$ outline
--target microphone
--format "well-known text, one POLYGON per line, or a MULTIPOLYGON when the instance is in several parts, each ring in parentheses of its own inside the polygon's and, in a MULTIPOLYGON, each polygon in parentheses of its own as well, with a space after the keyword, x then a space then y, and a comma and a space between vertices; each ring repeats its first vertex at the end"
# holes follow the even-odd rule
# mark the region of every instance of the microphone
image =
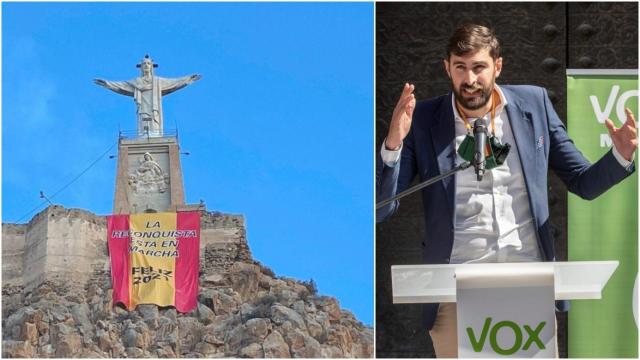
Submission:
POLYGON ((487 128, 484 119, 479 118, 475 121, 473 130, 475 142, 473 163, 477 177, 477 181, 481 181, 485 172, 485 167, 486 163, 485 158, 485 152, 487 137, 487 128))

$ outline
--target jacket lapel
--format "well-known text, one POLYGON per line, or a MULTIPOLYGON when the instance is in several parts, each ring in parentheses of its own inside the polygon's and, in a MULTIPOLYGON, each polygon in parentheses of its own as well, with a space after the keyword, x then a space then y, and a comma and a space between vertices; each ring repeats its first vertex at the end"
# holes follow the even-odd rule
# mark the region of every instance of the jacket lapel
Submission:
POLYGON ((516 144, 515 144, 520 159, 526 187, 530 198, 531 196, 531 184, 535 182, 538 172, 536 168, 536 155, 535 132, 533 124, 532 114, 523 106, 523 102, 511 92, 502 87, 503 92, 507 98, 507 104, 506 109, 509 120, 516 144))
MULTIPOLYGON (((456 152, 455 151, 455 124, 452 106, 451 105, 451 94, 445 97, 443 102, 432 126, 431 131, 432 141, 440 174, 447 172, 455 167, 456 152)), ((454 203, 455 199, 454 195, 455 193, 455 175, 446 178, 441 181, 450 205, 449 210, 451 215, 453 216, 454 203)))

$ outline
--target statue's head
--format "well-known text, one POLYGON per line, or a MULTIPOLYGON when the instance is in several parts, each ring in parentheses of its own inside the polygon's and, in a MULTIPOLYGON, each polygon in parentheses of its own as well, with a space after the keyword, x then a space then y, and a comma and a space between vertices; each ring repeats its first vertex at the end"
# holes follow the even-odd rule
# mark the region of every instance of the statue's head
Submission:
POLYGON ((150 153, 149 152, 145 152, 143 156, 145 161, 151 161, 152 159, 152 157, 150 153))
POLYGON ((141 72, 143 76, 149 76, 153 75, 153 68, 159 67, 157 66, 159 65, 153 63, 151 59, 148 54, 142 59, 141 63, 136 65, 139 68, 141 68, 141 72))

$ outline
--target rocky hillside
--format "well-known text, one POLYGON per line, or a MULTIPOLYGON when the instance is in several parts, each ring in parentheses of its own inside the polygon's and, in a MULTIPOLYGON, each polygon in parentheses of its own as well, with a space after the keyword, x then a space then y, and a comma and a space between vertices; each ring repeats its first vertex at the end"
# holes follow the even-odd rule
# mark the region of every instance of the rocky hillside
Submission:
MULTIPOLYGON (((251 259, 247 246, 223 246, 213 243, 206 246, 201 269, 198 309, 183 315, 171 307, 161 308, 154 305, 139 305, 136 310, 130 312, 118 305, 113 305, 109 270, 94 269, 87 283, 76 283, 72 278, 65 280, 48 280, 26 293, 22 287, 2 284, 2 357, 142 357, 163 358, 190 357, 275 357, 279 358, 302 357, 366 357, 373 357, 373 330, 359 322, 350 312, 340 309, 337 299, 317 295, 314 283, 278 277, 268 268, 251 259)), ((213 213, 204 213, 203 226, 209 221, 218 221, 213 213)))

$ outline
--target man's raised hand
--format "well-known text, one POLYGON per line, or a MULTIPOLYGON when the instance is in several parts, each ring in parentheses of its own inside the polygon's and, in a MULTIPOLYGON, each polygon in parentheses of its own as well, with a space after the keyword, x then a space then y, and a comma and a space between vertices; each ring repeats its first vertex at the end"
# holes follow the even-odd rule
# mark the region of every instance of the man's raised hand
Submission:
POLYGON ((415 95, 413 93, 415 87, 413 84, 405 83, 402 93, 394 110, 385 144, 387 149, 392 150, 399 148, 402 142, 409 132, 411 125, 412 118, 416 103, 415 95))
POLYGON ((610 119, 606 119, 605 123, 614 145, 619 154, 626 160, 631 161, 638 144, 636 125, 636 121, 633 114, 629 108, 625 108, 625 111, 627 118, 624 124, 620 128, 616 128, 610 119))

